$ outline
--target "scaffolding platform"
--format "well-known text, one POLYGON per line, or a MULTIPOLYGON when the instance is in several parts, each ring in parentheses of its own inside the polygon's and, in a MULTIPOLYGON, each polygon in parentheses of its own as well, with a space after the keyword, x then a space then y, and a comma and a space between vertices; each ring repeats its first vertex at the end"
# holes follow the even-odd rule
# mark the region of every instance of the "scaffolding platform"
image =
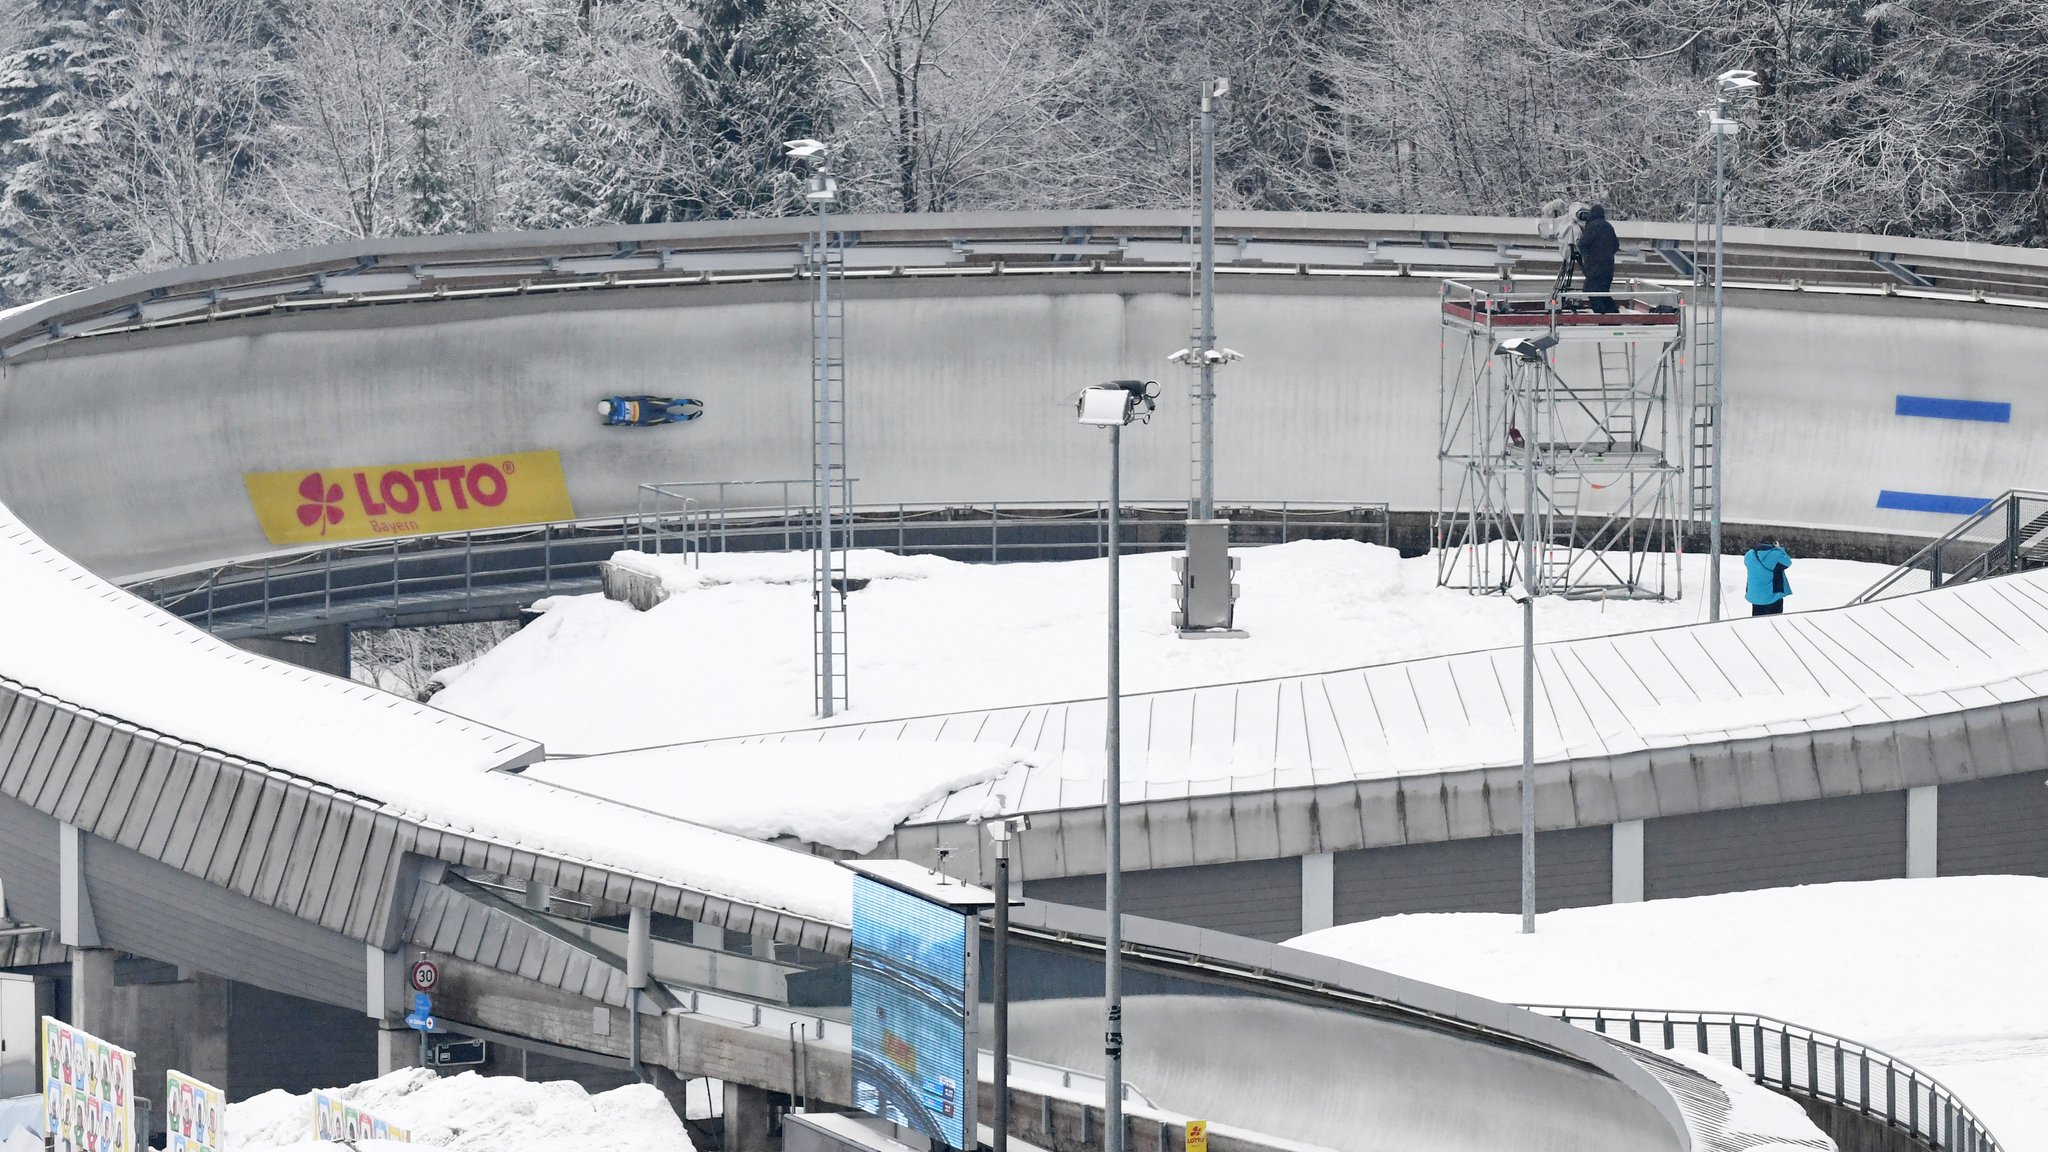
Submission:
POLYGON ((1440 496, 1433 534, 1439 557, 1439 584, 1485 594, 1520 585, 1532 562, 1540 595, 1674 600, 1681 592, 1677 559, 1684 516, 1682 439, 1673 430, 1688 426, 1680 383, 1686 330, 1684 302, 1677 291, 1638 282, 1618 283, 1609 294, 1618 310, 1595 313, 1585 292, 1516 291, 1511 283, 1476 285, 1452 281, 1443 286, 1439 434, 1440 496), (1535 358, 1501 350, 1504 341, 1549 336, 1535 358), (1525 519, 1535 533, 1525 548, 1525 519))

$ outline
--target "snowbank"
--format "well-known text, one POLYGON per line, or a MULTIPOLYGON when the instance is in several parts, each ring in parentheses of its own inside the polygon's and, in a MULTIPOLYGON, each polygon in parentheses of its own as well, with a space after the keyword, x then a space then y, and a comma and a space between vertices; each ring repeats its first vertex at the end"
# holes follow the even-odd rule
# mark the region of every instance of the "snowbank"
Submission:
POLYGON ((1750 1012, 1774 1016, 1873 1045, 1914 1063, 1958 1093, 2013 1152, 2048 1150, 2048 976, 2048 878, 1985 876, 1818 885, 1548 912, 1533 935, 1520 935, 1518 916, 1485 914, 1406 915, 1347 925, 1297 938, 1288 944, 1506 1002, 1750 1012))
MULTIPOLYGON (((531 1082, 514 1077, 483 1077, 471 1071, 446 1078, 416 1067, 332 1092, 383 1119, 410 1127, 412 1145, 360 1140, 354 1146, 363 1152, 390 1152, 423 1145, 476 1152, 685 1152, 693 1147, 685 1129, 662 1094, 651 1086, 631 1085, 592 1096, 574 1082, 531 1082)), ((312 1142, 313 1096, 270 1091, 229 1107, 225 1127, 237 1152, 332 1152, 341 1145, 312 1142)))
MULTIPOLYGON (((671 599, 645 614, 595 595, 545 600, 540 619, 462 671, 433 700, 438 707, 541 738, 554 753, 596 753, 814 725, 808 554, 707 555, 696 568, 670 557, 627 560, 666 582, 671 599)), ((841 723, 1089 697, 1103 688, 1105 560, 990 566, 858 550, 849 559, 849 575, 873 581, 848 600, 851 708, 836 719, 841 723)), ((1124 558, 1123 683, 1126 694, 1314 672, 1495 647, 1520 639, 1519 608, 1507 600, 1439 589, 1432 558, 1401 559, 1391 549, 1345 541, 1313 541, 1241 550, 1239 624, 1251 633, 1245 641, 1181 641, 1169 624, 1174 585, 1169 554, 1124 558)), ((1692 598, 1674 603, 1546 600, 1538 614, 1539 640, 1561 640, 1704 620, 1703 557, 1687 557, 1683 576, 1692 598)), ((1837 606, 1876 581, 1885 565, 1799 560, 1795 611, 1837 606)), ((1740 615, 1741 557, 1724 563, 1724 587, 1740 615)))
POLYGON ((910 816, 962 787, 1000 779, 1032 762, 1005 747, 961 743, 836 742, 825 746, 777 744, 714 747, 671 747, 547 762, 527 770, 527 776, 763 841, 785 835, 861 854, 873 848, 910 816))

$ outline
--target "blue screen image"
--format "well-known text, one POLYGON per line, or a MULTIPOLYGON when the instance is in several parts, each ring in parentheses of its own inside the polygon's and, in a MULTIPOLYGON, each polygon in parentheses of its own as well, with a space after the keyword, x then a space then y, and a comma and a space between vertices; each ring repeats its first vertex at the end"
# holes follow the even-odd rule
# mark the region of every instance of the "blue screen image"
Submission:
POLYGON ((966 1131, 964 1093, 975 1091, 972 1081, 966 1081, 966 949, 969 916, 907 894, 863 876, 854 877, 852 993, 854 1097, 861 1110, 910 1128, 954 1149, 973 1148, 972 1135, 966 1131))

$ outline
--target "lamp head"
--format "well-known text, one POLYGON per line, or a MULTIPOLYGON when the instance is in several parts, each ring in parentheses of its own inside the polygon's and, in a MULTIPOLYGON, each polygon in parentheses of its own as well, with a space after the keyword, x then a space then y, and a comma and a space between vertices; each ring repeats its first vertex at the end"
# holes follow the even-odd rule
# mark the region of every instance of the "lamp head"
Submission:
POLYGON ((828 151, 828 146, 822 142, 812 138, 800 138, 784 142, 787 157, 795 159, 803 159, 822 158, 828 151))
POLYGON ((1717 76, 1717 85, 1724 98, 1753 95, 1763 86, 1752 70, 1738 69, 1725 72, 1717 76))
POLYGON ((1148 420, 1155 408, 1159 389, 1158 381, 1118 380, 1084 389, 1077 400, 1077 419, 1082 425, 1117 427, 1148 420))

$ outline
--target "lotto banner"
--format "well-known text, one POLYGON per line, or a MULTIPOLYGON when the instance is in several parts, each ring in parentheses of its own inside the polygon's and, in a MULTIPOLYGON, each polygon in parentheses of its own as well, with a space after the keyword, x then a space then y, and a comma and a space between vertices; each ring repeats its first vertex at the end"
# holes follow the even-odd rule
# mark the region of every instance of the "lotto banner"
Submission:
POLYGON ((245 486, 264 534, 273 544, 314 543, 437 533, 572 519, 574 515, 558 452, 547 450, 480 458, 360 467, 348 466, 244 474, 245 486))
POLYGON ((226 1103, 223 1091, 172 1069, 166 1076, 165 1115, 167 1131, 166 1152, 220 1152, 225 1146, 223 1127, 226 1103))
POLYGON ((133 1054, 53 1018, 42 1017, 41 1045, 45 1083, 44 1090, 45 1130, 55 1152, 135 1152, 136 1142, 133 1127, 133 1054))
POLYGON ((409 1130, 393 1125, 326 1092, 314 1092, 314 1135, 316 1140, 352 1143, 359 1140, 385 1140, 410 1143, 409 1130))

